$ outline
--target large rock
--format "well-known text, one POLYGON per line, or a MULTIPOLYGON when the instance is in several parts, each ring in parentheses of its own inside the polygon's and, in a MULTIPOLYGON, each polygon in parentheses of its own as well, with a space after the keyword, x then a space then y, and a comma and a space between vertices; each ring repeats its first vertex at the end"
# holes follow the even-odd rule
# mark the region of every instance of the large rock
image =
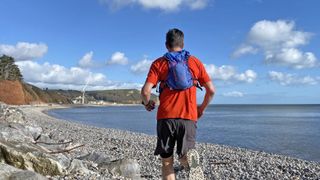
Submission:
POLYGON ((41 135, 42 131, 42 128, 39 127, 25 126, 21 124, 15 123, 2 122, 4 123, 0 123, 0 139, 5 140, 7 140, 19 142, 33 142, 37 137, 41 135))
POLYGON ((26 142, 32 142, 34 139, 31 133, 23 125, 19 124, 10 124, 6 122, 2 122, 1 124, 0 122, 0 140, 7 141, 26 142))
POLYGON ((17 171, 19 172, 15 172, 10 175, 9 180, 46 180, 48 179, 43 176, 39 174, 32 171, 17 171))
POLYGON ((75 159, 73 159, 70 166, 69 165, 68 172, 70 174, 74 174, 79 173, 84 174, 88 174, 92 173, 81 160, 75 159))
POLYGON ((8 164, 20 169, 24 169, 34 171, 43 175, 48 175, 52 176, 65 174, 65 169, 54 157, 49 154, 43 153, 43 149, 37 145, 29 144, 25 143, 5 142, 0 141, 0 161, 8 164))
POLYGON ((78 157, 78 159, 86 161, 90 161, 97 164, 100 169, 104 169, 110 173, 115 177, 123 177, 133 179, 141 179, 140 176, 140 166, 136 160, 130 159, 120 159, 111 161, 111 158, 107 156, 103 153, 97 152, 91 152, 93 153, 88 153, 88 154, 81 157, 78 157))
POLYGON ((49 152, 63 150, 72 145, 72 142, 67 142, 66 138, 62 138, 61 132, 46 132, 50 135, 43 133, 43 129, 36 125, 31 124, 31 121, 26 120, 23 112, 18 109, 10 107, 0 103, 0 163, 6 163, 7 164, 5 168, 0 167, 0 180, 4 177, 4 179, 30 179, 41 180, 45 178, 41 175, 56 177, 63 177, 65 176, 76 179, 100 179, 100 173, 106 175, 107 178, 121 178, 140 179, 140 167, 136 160, 130 159, 122 159, 111 161, 110 157, 103 153, 97 152, 93 152, 75 159, 73 159, 62 153, 53 154, 49 152), (53 139, 54 133, 58 133, 59 137, 53 139), (58 140, 56 139, 64 139, 64 141, 58 140))
POLYGON ((25 117, 22 111, 16 108, 10 107, 2 103, 0 103, 0 139, 12 141, 31 142, 39 137, 43 131, 41 127, 35 126, 26 125, 25 117))
POLYGON ((18 169, 12 166, 2 163, 0 163, 0 179, 3 180, 22 180, 20 179, 27 180, 45 180, 48 178, 46 178, 41 175, 31 171, 18 169))
MULTIPOLYGON (((46 135, 42 135, 42 127, 26 125, 25 118, 22 112, 15 108, 9 107, 4 104, 0 104, 0 117, 2 118, 0 122, 0 162, 4 162, 17 168, 22 169, 33 171, 39 173, 43 175, 48 175, 52 176, 59 175, 63 175, 67 173, 67 169, 70 165, 71 160, 62 154, 57 154, 53 155, 49 154, 49 148, 35 143, 40 137, 43 136, 42 140, 43 139, 48 140, 46 135)), ((64 148, 59 146, 53 146, 53 148, 64 148)), ((22 174, 18 174, 14 177, 18 177, 22 174)))
POLYGON ((14 167, 0 162, 0 179, 9 179, 10 175, 15 172, 18 171, 23 171, 14 167))
POLYGON ((25 130, 30 134, 31 134, 32 138, 35 140, 39 138, 43 132, 43 129, 41 127, 33 126, 25 126, 25 130))
POLYGON ((106 168, 112 175, 117 176, 121 176, 127 178, 136 179, 140 179, 141 175, 140 174, 140 166, 136 160, 130 159, 121 159, 113 161, 105 164, 103 164, 102 168, 106 168))
POLYGON ((77 158, 77 159, 89 161, 96 163, 99 166, 103 166, 103 164, 109 164, 111 162, 111 158, 107 156, 103 153, 99 152, 94 152, 96 151, 89 153, 83 156, 77 158))
MULTIPOLYGON (((47 176, 65 176, 65 175, 77 177, 77 176, 86 177, 98 177, 100 175, 88 169, 86 164, 82 161, 78 159, 71 159, 62 153, 50 154, 50 152, 64 149, 72 143, 62 143, 65 141, 59 141, 51 139, 50 135, 44 134, 41 127, 34 125, 31 126, 25 119, 24 113, 18 109, 0 103, 0 162, 10 165, 5 171, 0 171, 0 180, 4 177, 12 179, 41 179, 42 176, 36 174, 38 173, 47 176), (29 170, 27 171, 16 171, 16 169, 29 170)), ((105 161, 105 157, 100 156, 90 156, 89 159, 98 158, 99 162, 105 161)))

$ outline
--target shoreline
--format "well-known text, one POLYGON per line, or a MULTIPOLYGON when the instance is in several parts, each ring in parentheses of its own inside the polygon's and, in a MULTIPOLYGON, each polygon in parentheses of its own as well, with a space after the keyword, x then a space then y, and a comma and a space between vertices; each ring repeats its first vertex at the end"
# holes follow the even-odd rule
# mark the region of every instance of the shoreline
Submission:
MULTIPOLYGON (((27 119, 36 123, 48 133, 58 133, 58 136, 67 139, 73 139, 78 142, 87 144, 81 150, 82 153, 95 151, 107 154, 111 159, 128 158, 132 158, 137 160, 141 168, 141 177, 148 179, 160 179, 161 162, 159 157, 153 155, 156 141, 156 136, 122 130, 106 128, 100 128, 69 121, 52 117, 44 112, 56 108, 70 108, 70 106, 53 106, 35 107, 29 106, 20 108, 25 114, 27 119)), ((275 179, 290 179, 294 178, 311 179, 315 179, 320 178, 320 163, 312 161, 308 161, 291 157, 235 147, 205 143, 197 143, 196 148, 202 158, 200 159, 204 172, 207 179, 228 179, 232 178, 239 179, 249 179, 253 178, 264 179, 268 178, 275 179)), ((187 176, 183 171, 177 174, 177 179, 183 179, 187 176)))
MULTIPOLYGON (((320 163, 320 159, 315 156, 311 157, 307 156, 305 156, 297 151, 297 153, 287 153, 287 154, 281 151, 271 151, 267 149, 251 147, 249 147, 238 145, 239 146, 232 144, 224 144, 223 142, 219 142, 219 143, 208 140, 206 141, 198 137, 197 138, 197 143, 207 143, 226 147, 233 148, 241 148, 247 150, 256 151, 260 152, 260 151, 272 154, 280 155, 303 160, 310 161, 317 163, 320 163)), ((120 124, 119 123, 116 127, 114 126, 112 127, 108 126, 108 123, 98 124, 94 123, 95 125, 88 123, 87 123, 82 120, 88 120, 86 119, 80 118, 83 122, 78 121, 77 116, 73 116, 71 119, 71 117, 67 118, 67 121, 69 121, 95 127, 100 127, 116 129, 136 133, 143 133, 147 135, 155 136, 157 132, 151 131, 152 132, 148 131, 147 132, 142 129, 131 129, 125 128, 120 124)), ((51 112, 53 113, 47 112, 55 109, 68 108, 82 108, 91 107, 89 106, 68 106, 70 107, 53 108, 43 111, 46 114, 51 117, 56 118, 64 118, 64 116, 60 116, 59 113, 61 111, 53 111, 51 112)), ((274 146, 280 148, 283 146, 279 145, 281 146, 274 146)), ((148 129, 150 129, 150 126, 148 126, 148 129)), ((105 107, 109 107, 111 106, 107 106, 105 107)), ((127 106, 128 108, 131 106, 127 106)), ((307 155, 308 153, 304 154, 307 155)), ((126 108, 126 106, 123 107, 126 108)), ((90 119, 90 117, 87 118, 90 119)), ((153 127, 152 125, 151 128, 153 127)), ((203 134, 202 137, 204 136, 203 134)))

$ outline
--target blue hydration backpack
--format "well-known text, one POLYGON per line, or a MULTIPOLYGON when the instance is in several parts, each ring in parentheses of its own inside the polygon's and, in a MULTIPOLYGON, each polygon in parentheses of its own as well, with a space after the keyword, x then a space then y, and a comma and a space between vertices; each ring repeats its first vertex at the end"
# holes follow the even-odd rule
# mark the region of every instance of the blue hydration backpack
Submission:
MULTIPOLYGON (((169 52, 164 55, 168 62, 168 75, 166 81, 164 82, 167 87, 171 90, 184 90, 189 88, 193 86, 197 86, 198 87, 202 90, 200 86, 198 81, 192 77, 188 63, 188 60, 190 56, 189 52, 185 50, 181 50, 183 51, 175 52, 169 52)), ((162 90, 161 83, 159 87, 160 94, 162 90)))

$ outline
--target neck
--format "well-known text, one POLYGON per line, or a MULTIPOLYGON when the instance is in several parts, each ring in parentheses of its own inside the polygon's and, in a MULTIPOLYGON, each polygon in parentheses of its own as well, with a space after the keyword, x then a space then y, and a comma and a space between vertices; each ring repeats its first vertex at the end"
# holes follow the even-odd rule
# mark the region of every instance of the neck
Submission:
POLYGON ((182 51, 182 48, 180 47, 175 47, 167 50, 170 52, 177 52, 182 51))

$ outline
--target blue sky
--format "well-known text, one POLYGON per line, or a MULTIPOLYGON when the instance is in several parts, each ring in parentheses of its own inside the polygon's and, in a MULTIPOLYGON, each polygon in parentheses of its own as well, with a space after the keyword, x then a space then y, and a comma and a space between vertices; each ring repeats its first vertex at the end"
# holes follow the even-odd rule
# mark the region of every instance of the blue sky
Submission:
MULTIPOLYGON (((163 55, 166 51, 164 44, 165 34, 170 28, 178 27, 185 32, 185 48, 200 59, 204 63, 217 88, 217 93, 214 103, 319 103, 320 99, 319 93, 320 76, 319 69, 320 25, 317 19, 320 15, 318 9, 320 2, 315 0, 302 1, 294 0, 156 0, 83 0, 53 1, 31 0, 22 1, 14 0, 3 0, 0 5, 1 12, 0 21, 0 54, 7 54, 15 57, 26 81, 41 87, 69 89, 82 89, 88 82, 88 89, 139 88, 144 82, 148 68, 153 60, 163 55)), ((199 100, 203 96, 203 92, 199 92, 199 100)))

